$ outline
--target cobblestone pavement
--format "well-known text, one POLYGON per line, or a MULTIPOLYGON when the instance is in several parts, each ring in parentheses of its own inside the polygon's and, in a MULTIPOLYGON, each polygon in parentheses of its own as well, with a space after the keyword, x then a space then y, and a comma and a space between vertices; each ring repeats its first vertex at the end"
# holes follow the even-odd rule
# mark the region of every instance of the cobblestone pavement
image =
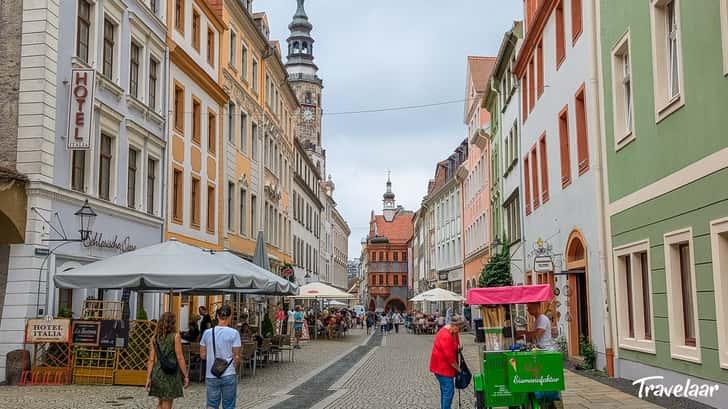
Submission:
MULTIPOLYGON (((336 340, 316 340, 302 346, 301 350, 296 351, 294 362, 273 363, 265 368, 258 368, 255 378, 247 374, 239 384, 237 395, 237 408, 245 409, 269 406, 277 401, 277 394, 310 377, 312 373, 332 363, 343 354, 364 342, 366 338, 365 330, 353 330, 349 336, 336 340)), ((4 409, 33 408, 73 409, 130 408, 156 408, 156 399, 149 398, 142 387, 68 385, 66 386, 46 386, 20 387, 0 386, 0 408, 4 409)), ((204 407, 205 397, 205 389, 203 384, 192 384, 185 392, 185 397, 175 400, 174 409, 199 409, 204 407)))
MULTIPOLYGON (((334 409, 411 408, 413 409, 439 408, 439 388, 434 376, 429 373, 429 358, 433 336, 401 334, 386 335, 381 347, 375 349, 365 362, 340 387, 328 400, 316 407, 334 409)), ((646 409, 659 407, 600 383, 566 370, 565 379, 568 389, 562 394, 565 409, 646 409)), ((479 364, 477 360, 478 348, 470 334, 463 334, 464 356, 472 372, 480 372, 479 364)), ((462 408, 474 409, 474 399, 472 386, 461 392, 462 408)), ((458 408, 458 396, 456 391, 453 408, 458 408)))

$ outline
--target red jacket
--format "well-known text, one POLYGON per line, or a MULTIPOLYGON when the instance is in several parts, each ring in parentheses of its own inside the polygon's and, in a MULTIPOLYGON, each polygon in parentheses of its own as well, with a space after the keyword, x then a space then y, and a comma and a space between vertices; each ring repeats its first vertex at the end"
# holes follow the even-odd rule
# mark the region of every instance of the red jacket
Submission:
POLYGON ((457 371, 451 366, 457 362, 457 352, 459 344, 459 339, 458 335, 452 335, 447 327, 443 327, 438 332, 435 337, 431 354, 430 363, 430 372, 440 376, 455 377, 457 371))

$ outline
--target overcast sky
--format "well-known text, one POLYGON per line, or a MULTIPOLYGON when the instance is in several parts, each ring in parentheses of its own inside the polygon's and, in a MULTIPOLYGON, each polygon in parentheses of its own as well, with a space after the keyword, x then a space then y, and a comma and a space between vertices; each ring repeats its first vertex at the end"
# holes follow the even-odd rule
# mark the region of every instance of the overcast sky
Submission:
MULTIPOLYGON (((427 104, 463 99, 465 90, 466 59, 468 55, 496 56, 505 31, 511 28, 513 21, 522 19, 522 0, 464 0, 446 1, 424 0, 307 0, 304 5, 313 28, 315 63, 324 82, 323 100, 324 112, 322 140, 328 156, 327 169, 336 185, 334 197, 352 232, 349 243, 349 258, 359 257, 361 239, 366 235, 371 210, 381 212, 387 169, 391 170, 393 187, 398 203, 410 210, 417 210, 438 161, 446 158, 466 135, 463 119, 464 103, 459 103, 421 109, 351 115, 325 115, 330 113, 427 104)), ((285 54, 289 25, 296 8, 296 0, 254 0, 253 11, 266 11, 271 27, 271 39, 280 41, 285 54)))

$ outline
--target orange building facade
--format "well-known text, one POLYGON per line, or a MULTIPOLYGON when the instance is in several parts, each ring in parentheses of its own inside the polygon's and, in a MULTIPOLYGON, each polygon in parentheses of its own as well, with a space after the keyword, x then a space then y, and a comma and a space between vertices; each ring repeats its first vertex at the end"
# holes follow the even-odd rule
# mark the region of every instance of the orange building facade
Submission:
POLYGON ((491 72, 495 64, 495 58, 469 56, 466 84, 466 98, 464 120, 468 134, 468 157, 458 170, 458 175, 462 183, 461 191, 462 195, 463 267, 463 290, 476 287, 480 274, 490 257, 491 230, 491 220, 499 217, 491 212, 491 156, 489 140, 487 135, 490 117, 488 111, 482 108, 480 102, 486 90, 491 72))

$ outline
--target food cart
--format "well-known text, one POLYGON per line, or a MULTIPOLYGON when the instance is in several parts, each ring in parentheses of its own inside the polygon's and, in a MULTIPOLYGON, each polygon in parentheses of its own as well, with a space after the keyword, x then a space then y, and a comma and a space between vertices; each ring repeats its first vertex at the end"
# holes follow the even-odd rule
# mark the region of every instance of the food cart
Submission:
MULTIPOLYGON (((477 409, 496 407, 546 408, 561 407, 559 392, 565 389, 562 352, 558 351, 541 350, 522 343, 505 344, 504 340, 516 334, 514 321, 519 321, 514 315, 512 305, 551 301, 553 295, 550 285, 519 286, 476 288, 468 291, 466 302, 470 305, 490 306, 497 305, 506 305, 510 312, 510 327, 504 327, 505 319, 500 323, 502 328, 491 328, 477 329, 485 331, 485 342, 480 348, 480 373, 473 375, 477 409)), ((526 322, 522 320, 518 324, 522 325, 526 322)))

